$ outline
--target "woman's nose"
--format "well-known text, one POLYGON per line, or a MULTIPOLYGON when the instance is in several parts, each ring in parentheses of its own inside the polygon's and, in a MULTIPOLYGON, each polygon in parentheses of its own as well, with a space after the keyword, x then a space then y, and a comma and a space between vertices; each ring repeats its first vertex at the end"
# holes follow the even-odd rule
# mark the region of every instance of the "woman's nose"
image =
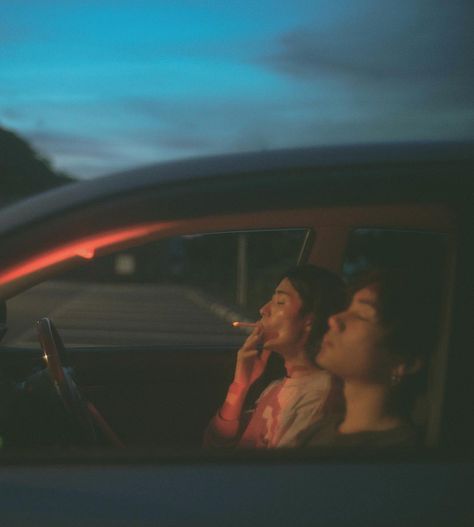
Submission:
POLYGON ((269 311, 269 308, 270 302, 268 302, 260 308, 259 312, 261 316, 263 316, 268 315, 269 311))

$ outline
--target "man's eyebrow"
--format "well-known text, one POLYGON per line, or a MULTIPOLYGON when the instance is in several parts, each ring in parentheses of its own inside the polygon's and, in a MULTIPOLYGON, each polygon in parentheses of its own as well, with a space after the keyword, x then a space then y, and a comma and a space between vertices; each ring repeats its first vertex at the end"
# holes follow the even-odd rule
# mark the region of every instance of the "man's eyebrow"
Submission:
POLYGON ((275 289, 275 294, 280 294, 284 295, 289 296, 289 293, 283 290, 277 289, 276 291, 275 289))

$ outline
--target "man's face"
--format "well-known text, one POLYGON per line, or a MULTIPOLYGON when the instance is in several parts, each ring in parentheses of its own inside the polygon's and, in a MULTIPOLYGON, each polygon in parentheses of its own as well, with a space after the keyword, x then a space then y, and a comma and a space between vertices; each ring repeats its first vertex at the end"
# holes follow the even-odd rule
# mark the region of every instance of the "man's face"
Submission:
POLYGON ((263 330, 263 343, 265 348, 276 352, 284 357, 288 357, 304 349, 312 318, 310 315, 305 316, 301 316, 302 301, 298 293, 286 277, 277 286, 271 300, 260 309, 261 319, 261 323, 263 330))
POLYGON ((347 310, 330 317, 329 322, 329 328, 324 337, 319 354, 316 359, 318 365, 345 380, 359 380, 365 382, 385 382, 389 379, 393 362, 393 358, 383 346, 385 331, 380 324, 376 307, 377 295, 376 291, 369 286, 356 292, 347 310))

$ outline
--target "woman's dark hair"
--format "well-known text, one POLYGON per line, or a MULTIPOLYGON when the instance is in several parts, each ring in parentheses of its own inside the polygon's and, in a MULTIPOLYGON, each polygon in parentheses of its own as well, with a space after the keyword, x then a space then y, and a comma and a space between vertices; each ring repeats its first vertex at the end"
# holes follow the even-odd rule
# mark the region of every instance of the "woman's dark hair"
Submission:
POLYGON ((324 268, 309 264, 305 264, 291 268, 282 277, 287 278, 300 296, 302 301, 301 316, 310 313, 314 314, 315 319, 306 346, 308 352, 313 359, 319 348, 322 338, 328 327, 328 320, 331 315, 344 309, 347 303, 346 288, 342 279, 334 273, 324 268))

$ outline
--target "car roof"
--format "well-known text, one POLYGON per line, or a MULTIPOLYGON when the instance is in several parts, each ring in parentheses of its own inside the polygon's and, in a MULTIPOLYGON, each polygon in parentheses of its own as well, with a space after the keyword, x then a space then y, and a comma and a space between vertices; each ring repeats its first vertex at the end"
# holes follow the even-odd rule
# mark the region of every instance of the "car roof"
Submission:
MULTIPOLYGON (((409 182, 409 187, 416 187, 416 180, 425 185, 440 188, 449 182, 451 192, 459 190, 455 184, 461 182, 461 186, 472 181, 471 174, 463 169, 474 166, 474 143, 452 143, 404 143, 334 146, 277 150, 221 155, 159 163, 117 173, 91 180, 77 182, 45 192, 4 208, 0 212, 0 236, 13 231, 17 228, 65 211, 119 197, 149 190, 189 184, 195 182, 219 184, 230 180, 233 184, 246 178, 248 183, 256 182, 256 178, 270 178, 278 174, 280 186, 283 178, 287 184, 297 185, 296 176, 304 172, 305 176, 301 189, 308 184, 308 176, 320 184, 337 181, 338 176, 344 176, 343 188, 337 187, 332 190, 339 192, 358 186, 367 190, 361 179, 375 168, 377 172, 377 180, 382 183, 394 175, 393 170, 397 169, 397 183, 409 182), (429 181, 420 167, 430 168, 429 181), (454 164, 463 170, 452 170, 454 164), (436 179, 432 172, 436 168, 436 179)), ((272 186, 278 182, 273 178, 272 186)))

